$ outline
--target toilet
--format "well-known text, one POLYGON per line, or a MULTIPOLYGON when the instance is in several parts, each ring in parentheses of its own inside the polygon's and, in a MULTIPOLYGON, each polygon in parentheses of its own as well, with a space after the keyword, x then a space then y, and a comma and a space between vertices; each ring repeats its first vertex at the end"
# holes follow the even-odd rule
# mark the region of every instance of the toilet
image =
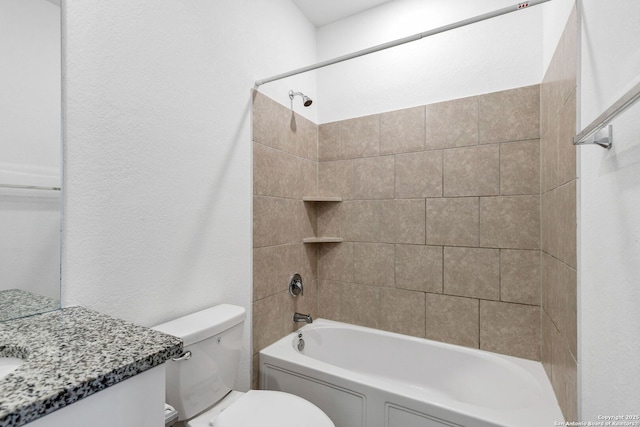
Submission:
POLYGON ((189 427, 336 427, 327 415, 309 401, 288 393, 273 391, 260 391, 252 390, 245 393, 231 390, 234 384, 241 351, 245 311, 243 307, 223 304, 188 315, 157 326, 152 329, 182 338, 184 345, 184 355, 167 362, 166 402, 178 411, 178 421, 189 427))

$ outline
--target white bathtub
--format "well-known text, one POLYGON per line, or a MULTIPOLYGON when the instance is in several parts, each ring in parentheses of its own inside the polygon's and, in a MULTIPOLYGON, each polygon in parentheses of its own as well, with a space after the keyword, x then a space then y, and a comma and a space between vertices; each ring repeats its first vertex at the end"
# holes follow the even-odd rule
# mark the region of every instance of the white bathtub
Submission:
POLYGON ((320 319, 260 351, 260 374, 261 388, 291 392, 316 404, 331 418, 337 427, 429 427, 452 426, 479 427, 489 426, 528 427, 550 427, 563 418, 541 363, 388 332, 320 319), (302 351, 297 350, 300 333, 306 345, 302 351))

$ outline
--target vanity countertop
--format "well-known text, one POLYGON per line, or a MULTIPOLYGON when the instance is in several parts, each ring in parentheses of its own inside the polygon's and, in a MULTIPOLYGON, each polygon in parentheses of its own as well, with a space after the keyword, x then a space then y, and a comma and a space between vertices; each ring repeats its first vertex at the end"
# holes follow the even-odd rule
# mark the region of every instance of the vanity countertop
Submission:
POLYGON ((0 357, 19 357, 25 359, 25 363, 0 380, 0 427, 15 427, 23 425, 142 372, 159 365, 182 353, 182 341, 178 338, 80 307, 72 307, 52 312, 0 323, 0 357))

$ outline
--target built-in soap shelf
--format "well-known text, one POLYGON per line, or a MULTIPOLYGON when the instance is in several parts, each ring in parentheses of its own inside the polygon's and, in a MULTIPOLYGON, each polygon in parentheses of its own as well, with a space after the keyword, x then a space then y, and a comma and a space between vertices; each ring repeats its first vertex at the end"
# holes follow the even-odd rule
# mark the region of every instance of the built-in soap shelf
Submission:
MULTIPOLYGON (((338 243, 343 242, 344 239, 340 237, 330 237, 326 236, 324 237, 308 237, 303 239, 303 243, 307 244, 324 243, 338 243)), ((306 197, 302 197, 304 202, 328 202, 333 203, 342 201, 342 197, 335 197, 310 196, 306 197)))
POLYGON ((323 197, 312 196, 308 197, 303 197, 303 201, 306 202, 341 202, 343 198, 339 197, 323 197))
POLYGON ((310 238, 305 238, 303 239, 303 243, 338 243, 343 242, 344 239, 339 237, 308 237, 310 238))

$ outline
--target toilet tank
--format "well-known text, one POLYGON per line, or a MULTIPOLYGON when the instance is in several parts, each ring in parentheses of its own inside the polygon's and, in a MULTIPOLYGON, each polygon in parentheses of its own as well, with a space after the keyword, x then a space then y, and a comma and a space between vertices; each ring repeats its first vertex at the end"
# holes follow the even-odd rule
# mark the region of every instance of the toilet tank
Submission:
POLYGON ((191 357, 185 356, 179 361, 167 361, 166 401, 179 412, 179 420, 189 419, 213 405, 233 389, 242 346, 242 338, 245 309, 239 306, 223 304, 191 314, 157 326, 152 329, 179 337, 183 340, 185 354, 191 351, 191 357))

